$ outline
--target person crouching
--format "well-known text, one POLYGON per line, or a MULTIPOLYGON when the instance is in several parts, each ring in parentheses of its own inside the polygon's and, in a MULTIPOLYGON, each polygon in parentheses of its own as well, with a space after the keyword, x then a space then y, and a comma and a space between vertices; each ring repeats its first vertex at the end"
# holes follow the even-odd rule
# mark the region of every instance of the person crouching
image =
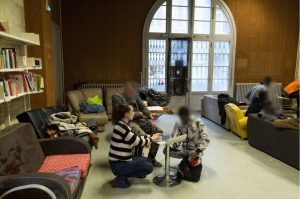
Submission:
POLYGON ((162 135, 158 133, 151 136, 147 135, 139 136, 132 132, 130 126, 127 124, 133 119, 134 115, 133 107, 129 105, 125 104, 118 104, 115 108, 112 117, 114 125, 115 124, 111 138, 109 156, 109 161, 110 167, 113 173, 116 177, 112 183, 112 188, 127 188, 131 186, 129 182, 128 183, 128 178, 144 178, 153 171, 153 166, 151 162, 145 157, 137 156, 133 157, 133 150, 135 146, 141 146, 148 145, 155 141, 159 140, 162 135))

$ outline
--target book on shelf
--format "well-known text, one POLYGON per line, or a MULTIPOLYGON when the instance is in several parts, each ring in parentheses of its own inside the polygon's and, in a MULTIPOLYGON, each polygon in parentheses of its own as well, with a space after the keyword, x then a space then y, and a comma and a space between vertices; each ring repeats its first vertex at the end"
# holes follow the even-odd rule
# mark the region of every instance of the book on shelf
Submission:
POLYGON ((7 73, 6 75, 6 79, 12 79, 16 84, 19 88, 21 92, 27 92, 29 91, 26 79, 26 72, 13 72, 11 73, 7 73))
POLYGON ((10 89, 9 88, 9 84, 7 80, 5 80, 4 83, 4 85, 6 92, 7 95, 5 96, 11 96, 10 89))
POLYGON ((0 58, 1 56, 0 68, 5 69, 9 69, 18 68, 17 65, 16 51, 15 48, 0 48, 0 58))
POLYGON ((3 94, 5 97, 12 96, 16 96, 20 94, 30 92, 39 91, 44 88, 44 81, 42 76, 40 75, 29 72, 11 72, 13 73, 8 73, 3 76, 0 76, 0 82, 3 88, 3 94))
POLYGON ((9 89, 11 96, 15 96, 20 93, 18 92, 17 94, 17 88, 15 82, 13 80, 9 79, 10 80, 7 80, 9 88, 9 89))

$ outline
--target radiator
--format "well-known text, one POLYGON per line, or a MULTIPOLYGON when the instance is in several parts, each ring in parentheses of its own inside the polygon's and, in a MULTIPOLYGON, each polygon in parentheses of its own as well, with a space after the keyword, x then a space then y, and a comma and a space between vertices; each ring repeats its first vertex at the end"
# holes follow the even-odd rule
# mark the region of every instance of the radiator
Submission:
MULTIPOLYGON (((253 87, 259 84, 260 83, 237 83, 236 86, 236 96, 237 101, 242 102, 249 104, 249 102, 246 98, 245 96, 248 91, 253 87)), ((274 85, 269 88, 269 97, 271 101, 278 105, 281 105, 282 102, 281 101, 278 97, 279 96, 281 96, 282 88, 282 83, 275 83, 274 85)))
POLYGON ((98 84, 84 84, 80 85, 80 89, 91 88, 101 88, 104 94, 105 92, 106 94, 106 89, 111 88, 121 88, 122 86, 122 84, 102 84, 96 83, 98 84))

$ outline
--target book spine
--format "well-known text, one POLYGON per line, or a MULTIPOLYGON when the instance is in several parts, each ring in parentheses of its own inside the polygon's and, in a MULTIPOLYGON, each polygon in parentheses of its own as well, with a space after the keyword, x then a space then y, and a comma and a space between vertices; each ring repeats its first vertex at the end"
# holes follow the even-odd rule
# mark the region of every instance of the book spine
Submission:
POLYGON ((11 68, 11 63, 10 60, 11 62, 10 58, 10 54, 9 49, 5 49, 5 52, 7 64, 7 68, 11 68))

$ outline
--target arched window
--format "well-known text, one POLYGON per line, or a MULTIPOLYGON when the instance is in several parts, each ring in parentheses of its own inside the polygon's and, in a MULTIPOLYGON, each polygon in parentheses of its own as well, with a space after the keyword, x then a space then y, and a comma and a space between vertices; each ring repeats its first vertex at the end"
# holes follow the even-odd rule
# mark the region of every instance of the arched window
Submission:
POLYGON ((144 28, 144 52, 143 71, 144 83, 150 87, 163 92, 169 92, 168 88, 171 83, 168 79, 168 75, 170 75, 169 66, 174 66, 180 64, 187 67, 187 87, 188 93, 199 93, 203 94, 212 93, 232 93, 235 49, 235 27, 232 15, 225 3, 221 0, 158 0, 149 13, 144 28))

